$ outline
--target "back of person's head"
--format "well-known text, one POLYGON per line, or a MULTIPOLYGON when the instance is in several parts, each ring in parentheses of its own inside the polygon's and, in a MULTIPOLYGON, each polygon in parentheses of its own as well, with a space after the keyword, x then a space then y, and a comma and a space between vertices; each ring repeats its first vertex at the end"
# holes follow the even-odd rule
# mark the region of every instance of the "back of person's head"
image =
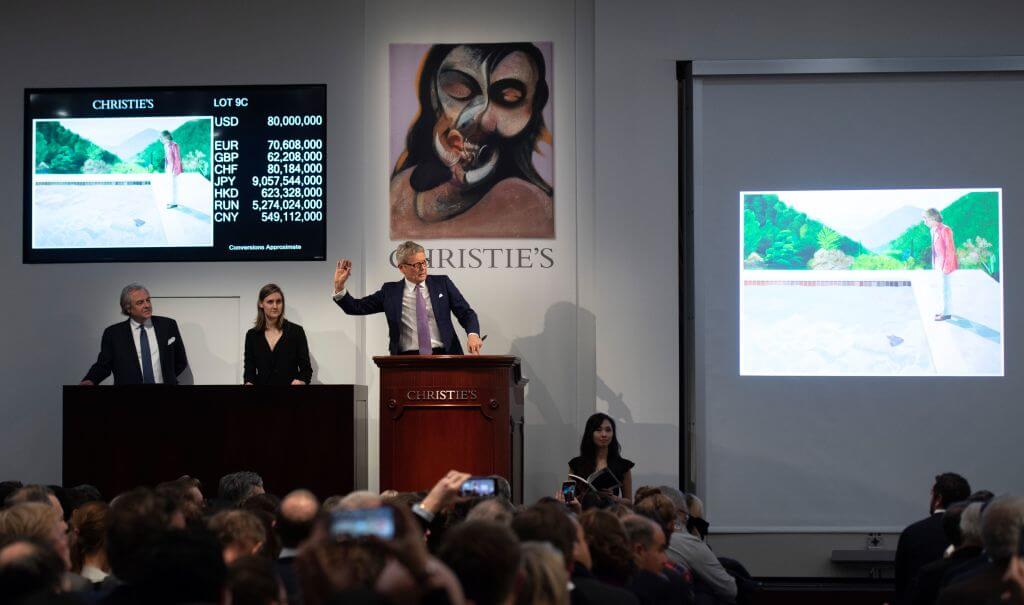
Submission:
POLYGON ((62 579, 65 569, 64 563, 55 551, 45 542, 32 538, 23 537, 0 542, 0 603, 15 603, 30 595, 44 593, 54 594, 60 591, 62 579))
POLYGON ((263 480, 257 473, 250 471, 242 471, 222 476, 219 481, 218 492, 218 498, 231 506, 239 506, 246 498, 259 493, 263 493, 264 489, 263 480))
POLYGON ((283 547, 293 549, 298 547, 305 539, 309 537, 320 509, 318 500, 312 493, 306 490, 296 490, 286 495, 280 506, 275 527, 283 547))
POLYGON ((480 520, 487 520, 496 522, 506 525, 510 524, 516 513, 515 506, 510 502, 504 498, 500 497, 488 498, 481 501, 470 510, 466 518, 467 521, 480 520))
POLYGON ((622 519, 623 524, 629 543, 634 545, 638 544, 648 548, 652 547, 655 542, 655 533, 657 530, 657 524, 651 519, 647 517, 639 515, 631 515, 622 519))
POLYGON ((18 537, 26 537, 33 538, 49 545, 63 561, 66 569, 72 568, 65 523, 58 510, 49 504, 37 502, 25 502, 8 507, 0 512, 0 540, 10 539, 18 537))
POLYGON ((662 494, 660 488, 652 486, 642 486, 636 489, 634 499, 633 501, 635 505, 638 504, 648 497, 657 494, 662 494))
POLYGON ((594 509, 598 509, 605 510, 613 507, 616 502, 613 497, 607 494, 591 490, 584 493, 579 499, 581 507, 584 511, 594 509))
POLYGON ((372 589, 387 565, 390 549, 379 539, 334 539, 324 534, 303 543, 295 559, 295 570, 299 580, 304 605, 320 605, 327 602, 332 595, 340 591, 356 589, 372 589))
POLYGON ((659 491, 649 495, 634 506, 636 513, 644 516, 654 521, 662 530, 665 536, 666 542, 670 540, 671 534, 673 533, 678 517, 677 509, 671 500, 659 491))
POLYGON ((982 512, 985 504, 981 502, 971 502, 964 510, 960 517, 960 526, 961 542, 962 546, 982 546, 981 522, 982 512))
POLYGON ((172 530, 164 533, 153 543, 146 559, 146 566, 136 584, 141 602, 154 605, 164 605, 220 602, 226 579, 226 569, 217 540, 208 532, 201 530, 172 530))
POLYGON ((558 504, 537 504, 520 512, 511 522, 511 527, 521 542, 548 542, 563 555, 567 568, 571 568, 574 559, 573 555, 576 538, 576 529, 567 513, 560 509, 558 504))
POLYGON ((244 510, 235 509, 217 512, 208 522, 209 529, 216 537, 221 546, 225 563, 229 564, 239 557, 247 555, 255 555, 266 541, 266 531, 263 523, 254 513, 244 510))
POLYGON ((618 584, 625 584, 634 573, 634 560, 625 529, 621 520, 609 511, 593 509, 583 513, 579 518, 584 531, 592 559, 592 572, 596 577, 618 584))
POLYGON ((982 537, 984 548, 989 557, 998 565, 1005 566, 1016 552, 1022 527, 1024 527, 1024 497, 1014 496, 1001 496, 992 500, 984 510, 982 517, 982 537))
POLYGON ((520 559, 519 544, 515 534, 506 526, 491 521, 471 521, 452 527, 446 534, 437 556, 457 575, 467 599, 478 605, 498 605, 505 602, 512 595, 520 559))
POLYGON ((15 490, 6 498, 5 503, 7 506, 17 504, 33 502, 47 504, 52 504, 51 496, 53 491, 42 485, 26 485, 15 490))
POLYGON ((350 493, 341 498, 337 505, 331 512, 342 510, 347 511, 367 509, 380 507, 383 503, 383 500, 378 493, 362 490, 358 490, 350 493))
POLYGON ((942 522, 943 531, 946 538, 947 542, 955 547, 960 547, 962 543, 962 535, 960 527, 961 523, 961 515, 970 503, 967 501, 959 501, 951 504, 947 507, 943 515, 942 522))
POLYGON ((952 503, 968 499, 971 494, 971 489, 967 480, 958 474, 954 473, 943 473, 936 476, 932 491, 933 496, 937 501, 937 506, 941 508, 946 508, 952 503))
POLYGON ((988 490, 978 490, 973 493, 969 496, 968 501, 973 502, 981 502, 986 503, 990 501, 995 498, 995 494, 988 490))
POLYGON ((280 499, 270 494, 260 494, 248 498, 241 508, 252 513, 262 522, 264 527, 265 539, 263 546, 260 550, 259 554, 272 560, 277 559, 282 548, 280 539, 274 527, 280 506, 280 499))
POLYGON ((197 481, 188 476, 156 485, 155 492, 161 496, 171 501, 182 514, 188 524, 195 525, 201 522, 204 510, 204 502, 201 492, 192 482, 197 481))
POLYGON ((45 542, 51 541, 55 529, 62 520, 59 514, 50 504, 32 501, 12 505, 0 512, 0 540, 10 539, 18 537, 30 537, 45 542))
POLYGON ((522 581, 515 599, 518 605, 569 605, 568 581, 569 575, 562 554, 547 542, 530 542, 521 543, 520 554, 520 570, 522 581))
POLYGON ((146 555, 170 528, 174 504, 168 499, 147 488, 138 488, 116 497, 110 504, 107 537, 107 552, 112 571, 117 578, 129 584, 138 581, 146 567, 146 555))
POLYGON ((109 505, 101 501, 92 501, 81 505, 72 514, 70 528, 73 538, 71 542, 71 558, 73 571, 80 572, 87 556, 92 556, 105 551, 107 530, 109 526, 109 505))
POLYGON ((237 559, 227 567, 227 588, 230 595, 230 605, 283 605, 287 603, 286 597, 283 593, 283 587, 274 562, 264 557, 250 556, 244 556, 237 559))
POLYGON ((273 516, 276 515, 281 505, 281 499, 276 495, 268 493, 264 493, 251 496, 245 500, 241 507, 243 509, 253 511, 259 510, 269 513, 273 516))
POLYGON ((66 512, 69 516, 73 514, 76 509, 85 504, 90 502, 103 501, 102 495, 98 489, 94 486, 86 484, 82 484, 65 490, 67 502, 66 512))

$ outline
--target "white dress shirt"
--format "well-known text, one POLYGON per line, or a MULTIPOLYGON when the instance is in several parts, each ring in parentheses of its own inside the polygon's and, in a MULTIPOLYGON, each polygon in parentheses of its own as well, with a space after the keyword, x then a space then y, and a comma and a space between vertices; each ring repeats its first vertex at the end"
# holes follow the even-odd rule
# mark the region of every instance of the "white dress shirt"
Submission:
MULTIPOLYGON (((415 291, 416 284, 406 279, 404 285, 402 304, 400 343, 399 351, 419 351, 415 291)), ((444 346, 441 340, 439 329, 434 314, 426 281, 421 284, 421 295, 425 300, 431 343, 431 348, 439 348, 444 346)))
MULTIPOLYGON (((148 340, 155 383, 160 384, 164 382, 163 378, 157 337, 151 319, 145 322, 145 332, 148 340)), ((142 368, 141 355, 141 343, 140 339, 141 333, 140 328, 141 324, 134 319, 130 319, 130 325, 139 363, 140 373, 142 368)))

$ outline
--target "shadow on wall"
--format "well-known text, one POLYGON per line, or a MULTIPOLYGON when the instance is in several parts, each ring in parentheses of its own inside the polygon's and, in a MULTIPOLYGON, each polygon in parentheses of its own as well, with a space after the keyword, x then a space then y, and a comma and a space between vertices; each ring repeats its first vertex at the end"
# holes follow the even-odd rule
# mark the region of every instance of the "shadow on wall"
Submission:
MULTIPOLYGON (((577 455, 582 427, 588 417, 597 410, 597 401, 578 401, 577 386, 578 361, 577 356, 577 343, 594 343, 596 336, 596 318, 593 313, 572 303, 563 301, 551 305, 545 314, 543 330, 538 334, 514 339, 510 346, 510 354, 520 357, 524 376, 529 379, 526 396, 525 490, 525 501, 531 502, 543 496, 555 494, 568 471, 568 460, 577 455)), ((608 412, 618 423, 632 424, 632 414, 621 393, 617 393, 599 377, 595 376, 597 397, 608 403, 608 412)), ((591 346, 584 354, 597 355, 591 346)), ((585 366, 593 368, 594 362, 585 366)))

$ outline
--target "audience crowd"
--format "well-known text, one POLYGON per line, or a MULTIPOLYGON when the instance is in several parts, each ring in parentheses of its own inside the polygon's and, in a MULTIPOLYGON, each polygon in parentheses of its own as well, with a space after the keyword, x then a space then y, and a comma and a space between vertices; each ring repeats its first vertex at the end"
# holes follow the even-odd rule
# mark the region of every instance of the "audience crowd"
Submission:
MULTIPOLYGON (((645 604, 725 604, 749 602, 756 585, 740 563, 714 555, 707 542, 708 525, 700 498, 667 486, 638 488, 633 499, 593 491, 567 503, 560 493, 526 506, 512 504, 508 482, 496 476, 496 495, 483 498, 459 491, 470 475, 451 470, 428 493, 358 492, 320 499, 308 490, 295 490, 280 498, 266 491, 259 474, 241 471, 221 478, 214 497, 208 497, 199 481, 188 476, 116 495, 109 502, 92 486, 63 487, 0 482, 0 604, 67 603, 111 605, 133 604, 310 605, 352 603, 516 605, 645 604)), ((946 473, 935 479, 928 518, 907 528, 899 540, 896 573, 897 603, 1024 603, 1024 565, 1017 553, 1024 520, 1024 498, 971 491, 963 477, 946 473)))

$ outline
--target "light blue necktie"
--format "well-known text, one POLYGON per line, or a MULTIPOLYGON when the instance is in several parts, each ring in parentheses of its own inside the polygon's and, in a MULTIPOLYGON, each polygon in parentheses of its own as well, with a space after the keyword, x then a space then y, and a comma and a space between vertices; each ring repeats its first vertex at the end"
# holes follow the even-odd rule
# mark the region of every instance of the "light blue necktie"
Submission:
POLYGON ((154 384, 155 380, 149 341, 144 323, 139 327, 140 333, 140 351, 143 380, 143 384, 154 384))

